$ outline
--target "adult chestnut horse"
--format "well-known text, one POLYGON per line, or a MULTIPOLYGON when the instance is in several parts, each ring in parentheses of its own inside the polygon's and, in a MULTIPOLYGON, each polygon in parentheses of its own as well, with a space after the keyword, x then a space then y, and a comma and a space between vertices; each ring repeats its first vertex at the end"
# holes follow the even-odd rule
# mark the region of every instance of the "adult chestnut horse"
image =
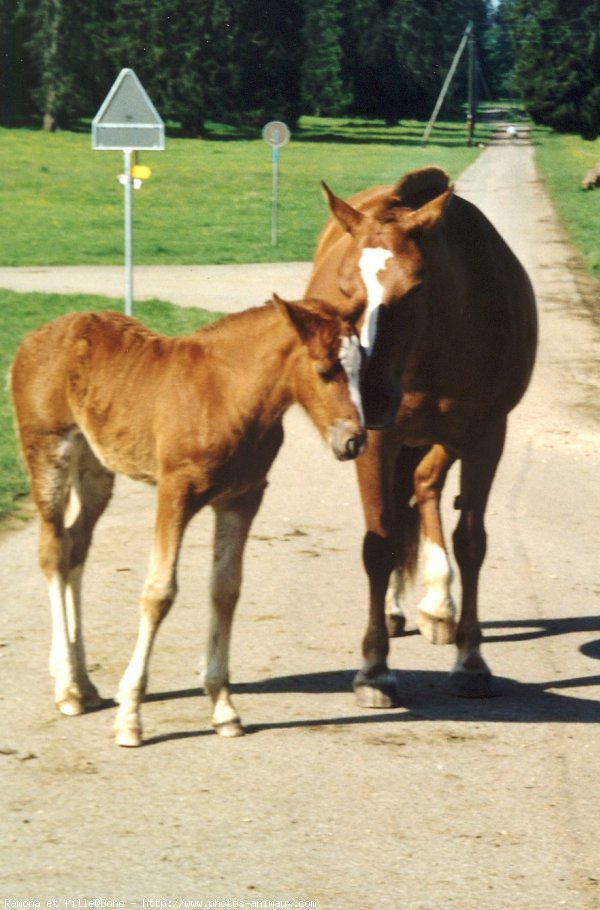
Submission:
POLYGON ((366 423, 371 430, 366 453, 356 463, 366 523, 363 556, 370 587, 369 621, 363 644, 364 665, 354 681, 360 704, 376 707, 393 705, 397 699, 395 680, 387 667, 388 635, 401 633, 405 621, 398 600, 404 579, 414 573, 421 530, 424 540, 426 594, 419 608, 418 627, 427 640, 438 643, 456 642, 459 654, 450 679, 453 690, 467 696, 486 696, 491 692, 490 673, 479 651, 481 638, 477 602, 478 577, 487 547, 483 513, 503 447, 508 413, 520 400, 528 384, 535 359, 537 328, 534 294, 524 269, 486 217, 475 206, 453 194, 446 172, 432 166, 408 174, 395 186, 366 190, 345 203, 324 186, 333 217, 320 236, 306 296, 326 298, 343 313, 365 308, 360 337, 366 360, 361 386, 366 423), (455 505, 461 512, 452 542, 462 581, 462 607, 458 625, 450 592, 451 571, 440 518, 440 499, 448 469, 458 459, 461 463, 460 494, 455 505), (395 603, 386 624, 385 605, 388 582, 395 571, 395 603))
POLYGON ((272 304, 231 316, 188 337, 167 338, 149 331, 136 320, 113 313, 70 313, 25 336, 11 368, 11 386, 21 445, 41 523, 39 559, 49 587, 53 625, 50 671, 55 680, 55 698, 61 713, 73 715, 100 704, 100 698, 87 673, 82 632, 80 594, 83 569, 95 525, 111 496, 115 472, 157 485, 157 507, 149 573, 142 594, 139 633, 133 656, 120 683, 115 731, 118 745, 137 746, 141 741, 140 704, 146 685, 151 648, 160 624, 175 598, 177 560, 185 526, 204 505, 211 505, 216 514, 211 592, 212 608, 205 687, 213 703, 213 725, 222 736, 241 735, 241 722, 230 700, 228 660, 230 631, 240 588, 242 555, 249 528, 263 498, 267 474, 283 440, 282 417, 291 403, 299 401, 340 460, 356 457, 366 443, 359 392, 360 348, 353 321, 321 302, 286 303, 276 298, 272 304))

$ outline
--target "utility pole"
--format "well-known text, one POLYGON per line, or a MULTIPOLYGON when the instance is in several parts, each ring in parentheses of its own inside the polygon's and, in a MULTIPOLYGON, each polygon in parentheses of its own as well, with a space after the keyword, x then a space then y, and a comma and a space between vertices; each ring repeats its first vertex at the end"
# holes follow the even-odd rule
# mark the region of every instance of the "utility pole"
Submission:
POLYGON ((468 39, 468 101, 467 124, 467 145, 472 147, 475 126, 476 104, 476 59, 474 33, 472 27, 473 23, 469 22, 470 29, 468 39))
POLYGON ((422 145, 426 145, 428 141, 431 131, 436 120, 449 87, 465 47, 473 28, 473 23, 469 22, 462 37, 436 103, 434 110, 428 123, 425 130, 421 141, 422 145))

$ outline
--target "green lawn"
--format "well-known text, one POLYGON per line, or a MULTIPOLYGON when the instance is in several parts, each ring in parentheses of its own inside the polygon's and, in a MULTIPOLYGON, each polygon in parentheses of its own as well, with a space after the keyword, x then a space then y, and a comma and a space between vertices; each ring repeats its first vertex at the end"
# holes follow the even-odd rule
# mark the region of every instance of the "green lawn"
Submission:
MULTIPOLYGON (((383 182, 394 182, 408 170, 426 164, 440 164, 455 178, 478 155, 478 148, 466 148, 464 126, 459 123, 439 123, 425 149, 420 144, 424 124, 410 123, 388 128, 381 122, 304 118, 289 144, 280 151, 278 245, 271 246, 272 151, 259 136, 250 139, 237 131, 214 127, 208 139, 167 139, 165 151, 141 154, 140 159, 152 168, 152 176, 134 196, 134 257, 136 263, 176 264, 310 260, 315 240, 327 213, 319 185, 322 178, 342 197, 383 182)), ((0 129, 0 265, 119 264, 123 259, 123 189, 116 180, 124 165, 121 152, 93 151, 89 134, 0 129)))
POLYGON ((538 141, 536 147, 536 163, 551 196, 555 207, 573 244, 580 252, 588 269, 600 280, 600 189, 585 191, 581 187, 581 180, 590 167, 600 162, 600 139, 592 142, 582 140, 579 136, 555 134, 548 130, 535 130, 538 141))

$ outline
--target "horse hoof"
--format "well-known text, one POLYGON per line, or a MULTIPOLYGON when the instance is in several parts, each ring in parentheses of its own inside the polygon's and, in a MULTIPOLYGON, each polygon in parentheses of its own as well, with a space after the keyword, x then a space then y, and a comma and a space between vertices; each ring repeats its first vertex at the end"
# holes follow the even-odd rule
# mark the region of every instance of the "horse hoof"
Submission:
POLYGON ((215 732, 220 736, 227 738, 239 737, 244 735, 244 730, 239 720, 234 720, 214 725, 215 732))
POLYGON ((115 741, 118 746, 129 748, 135 748, 141 746, 142 742, 141 730, 131 729, 123 729, 119 730, 115 730, 115 741))
POLYGON ((450 676, 450 689, 451 693, 459 697, 472 698, 481 698, 483 699, 493 697, 492 682, 492 677, 489 670, 480 670, 470 671, 462 670, 453 671, 450 676))
POLYGON ((378 677, 370 678, 359 672, 356 677, 353 686, 357 703, 361 707, 380 709, 399 707, 399 695, 395 675, 388 671, 378 677))
POLYGON ((85 706, 81 697, 77 695, 71 694, 57 701, 57 706, 61 714, 68 716, 77 716, 85 713, 85 706))
POLYGON ((439 618, 423 611, 419 611, 417 625, 421 634, 429 643, 443 645, 454 643, 456 632, 456 621, 452 618, 439 618))
POLYGON ((405 632, 406 618, 403 614, 397 614, 386 614, 386 627, 389 639, 402 636, 405 632))

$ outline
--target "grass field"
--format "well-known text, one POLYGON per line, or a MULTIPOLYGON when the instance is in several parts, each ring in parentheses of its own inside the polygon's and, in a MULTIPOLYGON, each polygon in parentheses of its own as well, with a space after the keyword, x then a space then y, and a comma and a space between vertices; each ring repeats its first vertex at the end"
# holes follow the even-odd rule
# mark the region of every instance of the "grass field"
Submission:
POLYGON ((537 165, 571 241, 581 254, 588 269, 600 280, 600 189, 585 191, 579 186, 585 173, 591 166, 600 162, 600 139, 593 142, 582 140, 579 136, 554 134, 548 130, 535 130, 538 141, 535 152, 537 165))
MULTIPOLYGON (((310 260, 315 240, 327 214, 319 183, 322 178, 343 197, 374 183, 394 182, 408 170, 429 163, 444 165, 454 178, 478 155, 478 149, 466 147, 464 126, 459 123, 438 123, 427 148, 420 145, 424 124, 410 123, 388 128, 381 122, 304 118, 289 144, 280 151, 278 245, 271 246, 272 151, 258 135, 251 139, 237 131, 214 127, 208 139, 167 139, 165 151, 141 154, 141 160, 152 168, 152 176, 134 196, 134 258, 140 264, 186 264, 310 260)), ((0 265, 120 264, 123 257, 123 189, 116 180, 124 165, 121 152, 92 151, 90 134, 64 133, 0 129, 0 221, 2 236, 0 265)))

